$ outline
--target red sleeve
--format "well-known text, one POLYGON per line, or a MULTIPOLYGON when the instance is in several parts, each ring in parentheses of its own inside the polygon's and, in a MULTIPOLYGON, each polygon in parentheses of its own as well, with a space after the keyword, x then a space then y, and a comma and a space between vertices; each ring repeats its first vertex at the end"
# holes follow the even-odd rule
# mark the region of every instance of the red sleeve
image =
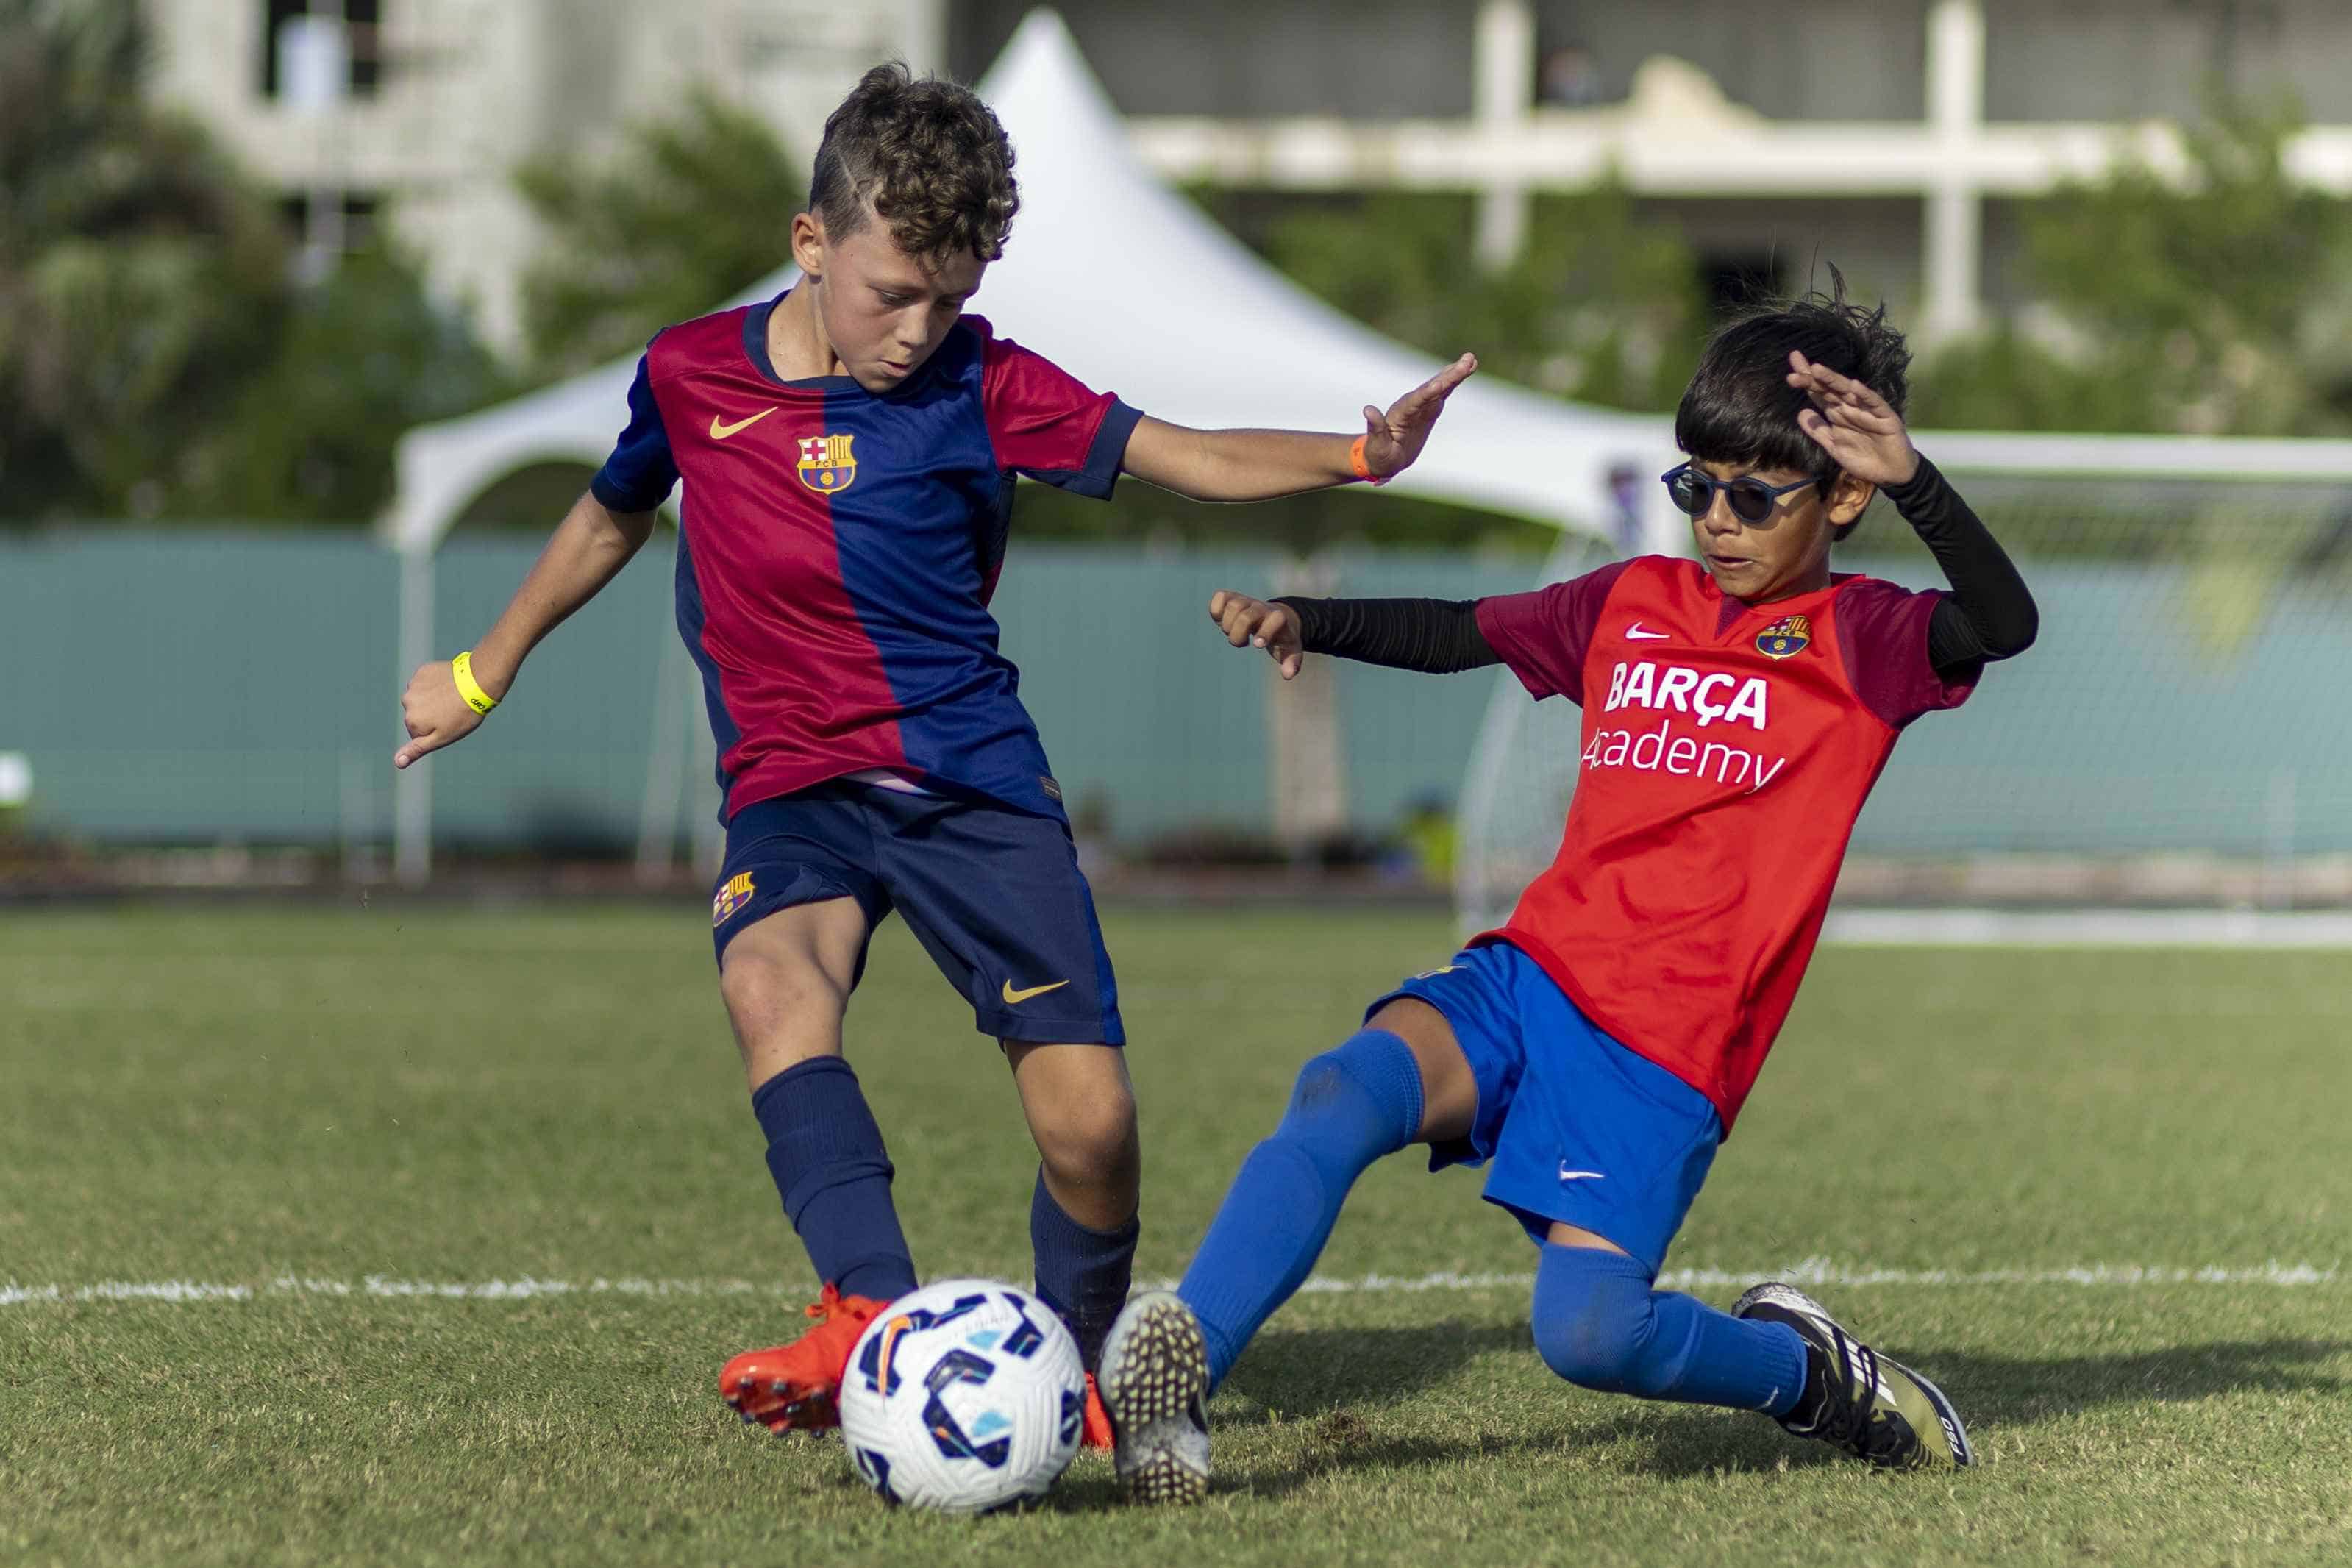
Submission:
POLYGON ((1561 694, 1581 704, 1583 665, 1600 616, 1613 585, 1628 563, 1618 561, 1580 577, 1527 593, 1480 599, 1475 611, 1479 629, 1496 654, 1537 700, 1561 694))
POLYGON ((1097 395, 1051 362, 1007 340, 991 337, 986 344, 982 392, 986 422, 999 467, 1096 499, 1106 499, 1112 493, 1129 438, 1142 415, 1110 395, 1097 395))
POLYGON ((1937 604, 1948 595, 1939 591, 1915 592, 1875 578, 1859 577, 1844 585, 1834 600, 1837 637, 1850 685, 1867 709, 1891 727, 1900 729, 1924 713, 1958 707, 1973 691, 1979 670, 1972 667, 1958 679, 1938 671, 1928 658, 1928 625, 1937 604))

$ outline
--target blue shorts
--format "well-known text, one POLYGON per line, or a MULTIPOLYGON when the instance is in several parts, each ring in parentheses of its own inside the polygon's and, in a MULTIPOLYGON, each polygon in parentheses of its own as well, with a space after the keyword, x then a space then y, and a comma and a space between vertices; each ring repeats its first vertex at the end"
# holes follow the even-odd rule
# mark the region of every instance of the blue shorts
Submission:
POLYGON ((1705 1178, 1723 1133, 1718 1115, 1707 1098, 1673 1074, 1612 1039, 1591 1022, 1535 961, 1507 943, 1493 942, 1462 952, 1447 967, 1413 978, 1373 1005, 1371 1013, 1399 996, 1412 996, 1436 1008, 1448 1021, 1475 1078, 1478 1108, 1467 1139, 1432 1149, 1431 1169, 1492 1163, 1483 1196, 1513 1213, 1538 1243, 1555 1221, 1590 1231, 1622 1247, 1655 1275, 1705 1178))
POLYGON ((787 907, 845 897, 858 900, 871 928, 897 910, 942 973, 972 1006, 978 1029, 997 1038, 1029 1042, 1124 1045, 1114 979, 1089 890, 1066 823, 985 801, 896 791, 873 784, 839 782, 743 806, 729 820, 725 862, 713 897, 714 942, 722 965, 729 942, 741 930, 787 907))

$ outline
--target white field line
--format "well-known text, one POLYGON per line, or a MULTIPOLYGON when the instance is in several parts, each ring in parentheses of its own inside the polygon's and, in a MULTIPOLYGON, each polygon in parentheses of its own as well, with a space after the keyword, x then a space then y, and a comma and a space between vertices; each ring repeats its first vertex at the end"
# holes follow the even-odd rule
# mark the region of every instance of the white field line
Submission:
POLYGON ((1828 915, 1821 937, 1824 943, 1843 945, 2081 948, 2185 948, 2336 950, 2352 948, 2352 912, 2328 910, 2008 910, 1965 909, 1834 910, 1828 915))
MULTIPOLYGON (((468 1281, 434 1281, 371 1275, 357 1279, 282 1277, 259 1285, 178 1280, 33 1286, 0 1282, 0 1308, 151 1300, 177 1304, 306 1297, 499 1300, 608 1296, 638 1298, 761 1296, 796 1300, 807 1295, 806 1286, 734 1279, 594 1279, 579 1281, 532 1278, 468 1281)), ((2338 1267, 2273 1261, 2251 1267, 2188 1267, 2104 1264, 1968 1270, 1881 1268, 1836 1264, 1825 1258, 1809 1258, 1775 1270, 1681 1268, 1665 1270, 1656 1283, 1665 1289, 1742 1287, 1769 1278, 1801 1285, 1853 1288, 1880 1286, 1948 1287, 2051 1286, 2122 1289, 2188 1285, 2322 1287, 2347 1283, 2338 1267)), ((1437 1273, 1416 1276, 1312 1277, 1301 1289, 1309 1295, 1471 1291, 1531 1286, 1534 1275, 1523 1272, 1437 1273)), ((1173 1281, 1139 1281, 1138 1289, 1171 1289, 1173 1281)))
MULTIPOLYGON (((1928 1287, 2035 1285, 2139 1287, 2179 1284, 2303 1286, 2334 1285, 2340 1280, 2338 1268, 2273 1262, 2252 1268, 2141 1266, 2100 1264, 2040 1268, 2007 1268, 1979 1271, 1855 1268, 1817 1257, 1771 1270, 1729 1270, 1705 1267, 1668 1268, 1657 1276, 1656 1287, 1667 1289, 1744 1287, 1767 1279, 1827 1287, 1909 1286, 1928 1287)), ((1314 1276, 1302 1288, 1302 1294, 1388 1293, 1532 1286, 1533 1273, 1439 1273, 1410 1278, 1373 1275, 1352 1280, 1314 1276)))

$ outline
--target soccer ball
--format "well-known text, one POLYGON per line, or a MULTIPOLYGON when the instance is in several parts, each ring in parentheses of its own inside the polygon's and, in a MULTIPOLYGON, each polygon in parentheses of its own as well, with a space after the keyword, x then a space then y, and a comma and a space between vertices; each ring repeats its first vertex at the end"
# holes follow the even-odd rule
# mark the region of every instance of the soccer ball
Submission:
POLYGON ((1057 1316, 1029 1293, 993 1280, 959 1279, 932 1284, 898 1300, 869 1324, 854 1348, 837 1399, 842 1432, 856 1470, 886 1501, 952 1512, 979 1513, 1041 1499, 1069 1464, 1080 1441, 1086 1398, 1085 1377, 1076 1342, 1057 1316))

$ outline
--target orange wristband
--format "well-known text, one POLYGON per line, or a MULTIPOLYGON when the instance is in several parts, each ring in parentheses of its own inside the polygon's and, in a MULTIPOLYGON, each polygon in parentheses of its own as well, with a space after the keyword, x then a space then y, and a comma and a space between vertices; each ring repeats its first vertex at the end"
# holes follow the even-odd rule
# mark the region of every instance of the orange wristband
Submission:
POLYGON ((1388 483, 1388 477, 1376 476, 1370 470, 1366 456, 1367 436, 1358 436, 1352 443, 1349 451, 1350 468, 1358 479, 1378 486, 1388 483))

